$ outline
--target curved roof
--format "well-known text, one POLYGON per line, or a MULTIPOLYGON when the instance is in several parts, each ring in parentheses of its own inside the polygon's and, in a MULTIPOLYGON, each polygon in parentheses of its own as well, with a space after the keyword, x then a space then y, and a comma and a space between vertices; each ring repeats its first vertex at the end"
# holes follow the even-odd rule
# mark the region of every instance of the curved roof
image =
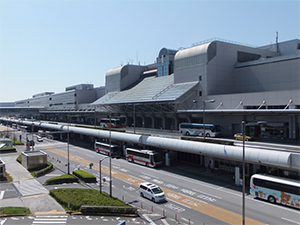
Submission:
POLYGON ((121 67, 114 68, 109 70, 106 74, 106 76, 115 75, 116 74, 120 74, 123 67, 124 66, 119 66, 121 67))
MULTIPOLYGON (((98 130, 86 128, 54 124, 52 124, 41 122, 36 122, 15 120, 3 119, 4 120, 27 125, 32 125, 45 128, 73 132, 96 137, 106 138, 110 137, 115 140, 140 144, 175 150, 176 151, 186 152, 194 154, 205 155, 237 161, 242 161, 242 146, 233 146, 216 144, 191 141, 176 139, 157 137, 119 132, 113 132, 102 130, 98 130)), ((245 147, 245 162, 266 165, 277 166, 287 168, 300 169, 297 162, 294 166, 293 154, 296 160, 299 158, 299 154, 282 151, 268 150, 259 149, 257 148, 245 147)))
POLYGON ((165 48, 162 48, 159 53, 159 58, 164 55, 175 55, 178 50, 174 50, 165 48))
POLYGON ((200 45, 185 49, 178 51, 175 56, 174 60, 177 60, 186 58, 191 57, 202 54, 206 54, 208 51, 208 49, 209 45, 213 42, 211 42, 204 44, 200 45))

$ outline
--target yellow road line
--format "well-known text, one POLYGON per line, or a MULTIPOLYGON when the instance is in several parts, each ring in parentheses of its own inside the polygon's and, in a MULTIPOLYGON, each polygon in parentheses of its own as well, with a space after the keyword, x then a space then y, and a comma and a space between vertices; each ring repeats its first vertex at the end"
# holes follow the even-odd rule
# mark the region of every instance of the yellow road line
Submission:
MULTIPOLYGON (((224 222, 228 224, 242 224, 242 215, 238 214, 222 208, 202 201, 188 196, 174 191, 166 188, 162 188, 165 193, 167 198, 180 204, 197 211, 224 222)), ((139 184, 146 181, 135 177, 119 171, 112 169, 112 175, 113 177, 124 181, 139 188, 139 184)), ((92 162, 88 160, 71 154, 70 155, 70 159, 84 165, 88 166, 92 162)), ((44 148, 64 157, 67 157, 67 153, 49 146, 44 148)), ((245 224, 249 225, 250 224, 261 225, 265 223, 246 217, 245 220, 245 224)), ((104 173, 109 174, 109 168, 101 165, 101 169, 104 173)), ((99 165, 94 163, 94 168, 99 171, 99 165)))

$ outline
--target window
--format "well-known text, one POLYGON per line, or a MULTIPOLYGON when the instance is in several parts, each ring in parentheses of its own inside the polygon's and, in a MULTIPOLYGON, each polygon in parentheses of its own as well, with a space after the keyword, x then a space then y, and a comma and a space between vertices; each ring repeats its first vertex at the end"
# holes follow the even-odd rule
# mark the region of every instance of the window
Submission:
POLYGON ((200 82, 202 80, 202 76, 200 74, 199 79, 200 82))
POLYGON ((199 91, 199 96, 202 96, 202 91, 199 91))

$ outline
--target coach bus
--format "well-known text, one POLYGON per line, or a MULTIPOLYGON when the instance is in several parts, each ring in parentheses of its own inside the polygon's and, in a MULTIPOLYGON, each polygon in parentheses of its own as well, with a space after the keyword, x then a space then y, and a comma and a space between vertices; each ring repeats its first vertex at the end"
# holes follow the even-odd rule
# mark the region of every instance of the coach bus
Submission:
POLYGON ((107 155, 110 155, 110 151, 111 153, 111 157, 114 158, 118 158, 122 156, 121 150, 119 146, 117 145, 112 145, 105 143, 99 142, 95 142, 94 145, 94 150, 99 153, 107 155))
POLYGON ((139 150, 131 148, 126 148, 126 160, 132 162, 143 165, 151 167, 154 167, 162 165, 162 159, 159 153, 151 150, 139 150))
POLYGON ((286 205, 300 209, 300 181, 296 180, 268 175, 254 174, 250 180, 250 194, 258 198, 267 200, 271 203, 277 203, 281 204, 286 205))
POLYGON ((119 128, 123 127, 121 122, 120 119, 114 118, 108 119, 110 118, 101 118, 100 122, 100 126, 103 127, 119 128))
MULTIPOLYGON (((191 136, 189 135, 196 136, 203 136, 204 134, 204 126, 203 124, 195 123, 180 123, 179 126, 179 131, 182 135, 191 136)), ((205 124, 205 136, 208 137, 220 137, 221 135, 221 128, 219 125, 215 124, 205 124)))

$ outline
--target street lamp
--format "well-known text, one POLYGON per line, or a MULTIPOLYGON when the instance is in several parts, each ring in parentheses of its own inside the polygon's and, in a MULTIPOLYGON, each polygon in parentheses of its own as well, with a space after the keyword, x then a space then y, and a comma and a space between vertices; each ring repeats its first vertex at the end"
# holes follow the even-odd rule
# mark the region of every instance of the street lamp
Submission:
POLYGON ((101 162, 105 159, 109 157, 107 156, 106 156, 100 160, 99 161, 99 177, 100 191, 100 195, 102 192, 102 182, 101 167, 101 162))
POLYGON ((205 129, 205 103, 213 103, 216 101, 214 100, 204 100, 203 103, 203 128, 204 126, 203 138, 205 139, 206 134, 205 129))
POLYGON ((110 116, 110 125, 109 136, 110 152, 109 157, 110 155, 110 197, 112 197, 112 164, 111 160, 112 156, 112 152, 110 151, 112 151, 111 146, 111 125, 112 127, 111 122, 111 113, 110 116))
POLYGON ((67 164, 68 168, 67 167, 68 173, 69 175, 70 173, 70 162, 69 158, 70 160, 69 147, 69 137, 70 139, 69 130, 69 122, 68 125, 68 130, 67 139, 68 139, 67 146, 67 150, 68 160, 67 164))
POLYGON ((134 134, 135 134, 136 120, 135 116, 136 118, 135 113, 135 103, 133 106, 134 113, 133 111, 133 120, 134 130, 134 134))
POLYGON ((245 121, 242 121, 242 125, 243 141, 243 168, 242 179, 243 191, 242 208, 242 215, 243 219, 242 224, 245 225, 245 121))

